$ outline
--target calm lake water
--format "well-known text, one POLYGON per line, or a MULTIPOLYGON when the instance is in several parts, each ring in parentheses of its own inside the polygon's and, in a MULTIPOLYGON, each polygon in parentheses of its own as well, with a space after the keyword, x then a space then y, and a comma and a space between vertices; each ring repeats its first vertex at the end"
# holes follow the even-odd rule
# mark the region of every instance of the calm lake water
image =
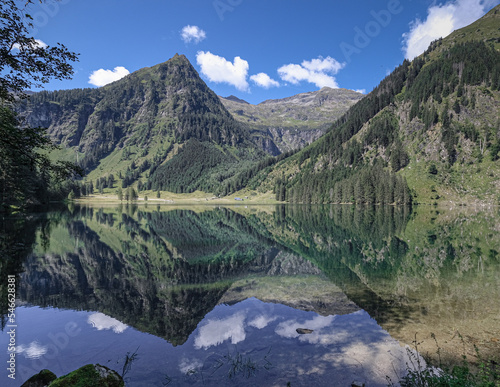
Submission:
POLYGON ((368 386, 387 386, 387 376, 394 381, 405 374, 406 363, 416 356, 412 349, 416 338, 420 354, 434 357, 439 347, 442 360, 448 364, 458 363, 464 354, 473 360, 476 345, 484 356, 500 357, 500 218, 498 208, 478 210, 465 207, 452 210, 419 207, 413 210, 392 207, 304 206, 175 207, 150 205, 72 206, 19 219, 4 219, 0 226, 2 249, 1 267, 2 327, 0 334, 0 361, 5 365, 8 357, 9 331, 7 296, 8 275, 16 275, 16 381, 10 380, 5 366, 0 371, 0 386, 18 386, 45 367, 60 376, 89 363, 101 363, 123 374, 128 386, 198 385, 271 386, 349 386, 354 381, 366 382, 368 386), (125 357, 134 359, 126 367, 125 357))

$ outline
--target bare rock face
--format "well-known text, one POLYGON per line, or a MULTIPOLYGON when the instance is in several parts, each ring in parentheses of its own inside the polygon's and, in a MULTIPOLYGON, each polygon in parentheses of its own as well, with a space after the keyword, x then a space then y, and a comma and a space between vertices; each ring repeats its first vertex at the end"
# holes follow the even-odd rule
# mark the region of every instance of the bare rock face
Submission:
POLYGON ((355 103, 362 98, 363 94, 348 89, 334 89, 325 87, 317 91, 304 93, 281 99, 267 100, 257 105, 253 105, 234 96, 230 96, 226 98, 220 98, 225 107, 233 116, 237 120, 247 125, 256 143, 260 145, 267 152, 272 154, 273 148, 268 146, 269 142, 273 142, 280 153, 304 147, 318 138, 327 131, 331 124, 343 114, 355 103))

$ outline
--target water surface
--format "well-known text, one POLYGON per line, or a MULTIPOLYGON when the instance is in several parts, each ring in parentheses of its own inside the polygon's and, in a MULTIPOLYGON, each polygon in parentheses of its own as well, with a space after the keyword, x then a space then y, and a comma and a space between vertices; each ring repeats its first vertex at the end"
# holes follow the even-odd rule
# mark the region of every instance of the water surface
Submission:
MULTIPOLYGON (((119 371, 130 386, 161 385, 314 385, 347 385, 356 380, 378 387, 405 374, 409 348, 417 336, 421 353, 435 354, 439 345, 444 362, 459 362, 463 354, 473 357, 475 344, 487 356, 500 355, 500 257, 499 216, 492 211, 418 209, 340 206, 195 207, 187 208, 125 205, 117 207, 73 206, 21 219, 9 219, 2 224, 4 257, 0 271, 5 284, 8 275, 17 274, 17 378, 15 383, 2 374, 2 385, 17 386, 44 367, 60 376, 89 363, 99 363, 119 371), (124 368, 126 356, 134 360, 124 368), (430 336, 434 332, 438 345, 430 336)), ((0 347, 6 360, 9 335, 4 300, 0 347)))

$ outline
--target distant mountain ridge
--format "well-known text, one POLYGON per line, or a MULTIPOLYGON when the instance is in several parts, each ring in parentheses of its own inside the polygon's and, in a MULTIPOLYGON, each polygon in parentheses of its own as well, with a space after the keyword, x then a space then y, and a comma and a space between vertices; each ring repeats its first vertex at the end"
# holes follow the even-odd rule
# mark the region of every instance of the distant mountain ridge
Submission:
POLYGON ((261 144, 272 143, 276 145, 277 149, 270 149, 263 145, 261 146, 270 153, 276 155, 283 152, 298 149, 309 144, 324 134, 331 124, 338 118, 351 106, 364 96, 360 93, 345 89, 334 89, 326 87, 316 91, 299 94, 281 99, 270 99, 255 105, 250 104, 233 96, 226 98, 220 97, 223 104, 236 120, 242 123, 247 127, 254 138, 261 144))

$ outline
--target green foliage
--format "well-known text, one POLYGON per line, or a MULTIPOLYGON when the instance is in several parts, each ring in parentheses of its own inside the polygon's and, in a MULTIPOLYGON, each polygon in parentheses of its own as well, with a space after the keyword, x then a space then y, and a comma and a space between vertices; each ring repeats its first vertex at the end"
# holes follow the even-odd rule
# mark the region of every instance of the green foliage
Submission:
POLYGON ((138 199, 138 195, 136 191, 133 187, 128 187, 126 191, 125 192, 125 200, 127 200, 134 201, 138 199))
MULTIPOLYGON (((416 113, 409 116, 412 118, 417 115, 423 104, 432 96, 435 101, 439 102, 458 86, 457 93, 462 94, 464 85, 479 85, 483 83, 490 85, 493 90, 499 90, 498 80, 493 82, 492 75, 500 71, 500 53, 482 42, 467 42, 454 45, 445 54, 431 61, 424 67, 425 60, 421 58, 416 58, 412 64, 416 70, 408 76, 406 97, 412 102, 412 108, 416 113)), ((432 44, 424 55, 425 57, 440 45, 432 44)), ((460 109, 459 104, 453 108, 460 109)))
POLYGON ((21 281, 20 276, 23 271, 23 264, 26 257, 31 253, 36 242, 36 235, 37 229, 41 230, 39 244, 46 247, 50 244, 50 227, 47 226, 47 220, 45 215, 40 216, 10 217, 0 217, 0 255, 2 258, 0 261, 0 329, 3 331, 8 323, 9 306, 8 291, 8 277, 15 276, 17 284, 21 281))
POLYGON ((53 47, 39 45, 33 37, 29 36, 29 30, 33 28, 33 18, 29 13, 28 9, 20 9, 17 2, 12 0, 5 0, 0 3, 1 26, 0 31, 0 100, 13 101, 16 96, 26 97, 25 90, 48 82, 52 79, 70 79, 73 73, 73 67, 68 63, 77 60, 77 55, 67 50, 66 46, 59 44, 53 47))
POLYGON ((34 375, 27 380, 22 386, 32 386, 34 385, 39 386, 37 385, 47 386, 53 381, 57 379, 57 377, 54 373, 49 370, 45 369, 42 369, 38 374, 34 375))
POLYGON ((78 57, 61 44, 55 47, 41 46, 29 34, 29 29, 33 27, 32 18, 26 9, 21 10, 15 1, 8 0, 0 3, 0 17, 1 21, 0 36, 0 162, 2 169, 0 179, 0 211, 7 211, 12 207, 25 208, 30 205, 48 201, 50 185, 58 185, 65 197, 69 190, 68 185, 64 186, 61 182, 75 174, 81 173, 80 169, 66 161, 52 162, 46 153, 55 148, 43 128, 21 127, 11 105, 17 99, 27 97, 24 90, 48 82, 52 79, 68 79, 74 71, 69 63, 78 57))
POLYGON ((41 128, 21 128, 15 114, 8 108, 3 105, 0 109, 0 162, 2 169, 0 176, 0 200, 1 206, 0 211, 8 210, 11 205, 20 208, 25 208, 32 204, 48 201, 50 186, 56 182, 61 182, 76 174, 83 172, 71 163, 61 161, 53 163, 45 153, 55 147, 45 135, 45 130, 41 128))
POLYGON ((116 372, 98 364, 88 364, 66 375, 62 376, 51 383, 50 385, 54 387, 88 387, 92 386, 113 387, 124 387, 125 385, 123 379, 116 372), (107 376, 100 376, 105 375, 107 376))
POLYGON ((359 167, 354 174, 349 174, 350 170, 340 175, 335 176, 335 170, 327 172, 321 175, 315 175, 310 178, 305 177, 301 183, 292 187, 290 195, 292 202, 303 202, 307 203, 310 199, 313 203, 347 203, 370 204, 400 204, 409 205, 413 202, 406 180, 400 176, 396 175, 376 164, 372 166, 359 167))
POLYGON ((275 195, 275 199, 278 201, 285 201, 286 197, 286 186, 285 181, 281 178, 276 180, 274 191, 275 195))
MULTIPOLYGON (((257 177, 263 178, 258 175, 265 175, 266 173, 271 171, 271 167, 277 164, 281 161, 291 156, 297 152, 295 151, 289 151, 273 157, 267 157, 255 163, 249 165, 248 167, 240 169, 237 174, 231 177, 227 180, 224 183, 216 192, 217 194, 228 195, 246 187, 251 189, 255 189, 259 182, 254 179, 257 177)), ((283 187, 285 186, 285 182, 283 181, 283 187)))
POLYGON ((386 111, 385 111, 380 114, 376 116, 371 120, 368 131, 363 138, 363 142, 366 144, 377 144, 385 148, 392 144, 397 137, 398 126, 398 122, 395 116, 386 111))
POLYGON ((230 147, 218 147, 209 142, 202 142, 196 139, 189 139, 176 156, 156 169, 149 178, 147 184, 150 189, 168 191, 178 193, 188 193, 200 190, 207 192, 220 192, 225 181, 233 176, 246 165, 250 165, 252 161, 252 153, 246 152, 244 148, 237 149, 230 147))
POLYGON ((493 161, 497 161, 500 157, 500 139, 496 139, 498 140, 491 146, 490 150, 491 160, 493 161))

